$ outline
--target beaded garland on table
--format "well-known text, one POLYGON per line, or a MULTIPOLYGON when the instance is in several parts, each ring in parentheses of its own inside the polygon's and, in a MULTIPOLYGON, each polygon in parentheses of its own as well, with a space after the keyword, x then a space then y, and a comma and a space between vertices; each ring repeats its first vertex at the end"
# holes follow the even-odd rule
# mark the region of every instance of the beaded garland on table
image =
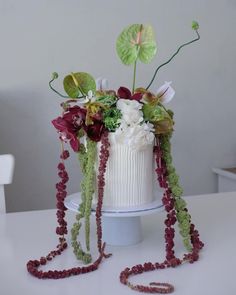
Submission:
MULTIPOLYGON (((60 162, 57 167, 60 180, 56 185, 57 213, 56 213, 58 224, 56 231, 59 241, 57 247, 39 259, 27 261, 27 271, 34 276, 41 279, 58 279, 91 272, 97 269, 104 258, 109 258, 111 254, 105 254, 105 243, 102 238, 102 225, 101 220, 105 180, 105 174, 109 157, 109 132, 114 132, 120 136, 121 126, 125 127, 127 122, 121 119, 126 116, 129 120, 128 125, 141 134, 150 143, 155 136, 155 143, 153 151, 155 156, 157 181, 163 190, 162 202, 167 213, 165 221, 165 240, 166 256, 164 262, 148 262, 125 268, 120 274, 120 282, 132 289, 140 292, 153 293, 170 293, 174 291, 174 287, 168 283, 151 282, 148 286, 132 284, 129 280, 130 276, 154 270, 178 266, 186 262, 192 263, 198 260, 200 251, 204 245, 199 238, 199 234, 192 222, 184 200, 181 196, 183 192, 175 169, 172 163, 171 148, 170 141, 173 129, 173 112, 164 108, 163 103, 168 101, 173 97, 174 92, 169 83, 165 83, 158 91, 156 95, 148 91, 159 69, 170 62, 184 46, 188 45, 200 39, 198 32, 198 24, 193 21, 192 28, 197 32, 197 38, 180 46, 168 61, 158 67, 149 85, 145 88, 135 88, 136 64, 138 59, 147 63, 155 55, 156 49, 151 26, 133 25, 124 30, 119 37, 117 43, 117 52, 123 63, 128 64, 134 63, 133 91, 121 86, 118 91, 104 91, 101 86, 94 97, 92 90, 95 83, 92 77, 86 73, 74 73, 64 78, 64 88, 69 96, 64 96, 54 89, 51 84, 58 76, 55 72, 53 78, 49 83, 51 89, 64 98, 70 98, 65 102, 61 104, 63 111, 61 116, 52 121, 58 131, 61 144, 60 162), (75 256, 86 265, 62 270, 52 270, 44 271, 39 268, 44 265, 63 252, 68 246, 65 237, 68 233, 67 224, 65 217, 67 209, 64 204, 67 193, 67 184, 69 178, 65 165, 65 161, 69 156, 69 151, 64 149, 64 142, 69 142, 74 151, 78 154, 81 170, 84 176, 81 185, 82 202, 79 207, 75 222, 71 230, 71 242, 75 256), (96 176, 94 167, 96 162, 97 144, 100 140, 101 144, 97 180, 96 228, 98 256, 93 263, 90 251, 90 220, 92 200, 95 189, 94 184, 96 176), (188 252, 180 259, 175 256, 174 247, 175 230, 174 226, 177 221, 184 245, 188 252), (77 240, 82 223, 84 218, 85 234, 85 242, 86 250, 82 249, 82 244, 77 240), (136 121, 131 123, 129 114, 122 112, 124 105, 126 112, 131 106, 131 114, 136 121), (84 107, 70 105, 73 103, 80 102, 82 98, 84 107), (86 136, 86 146, 79 141, 82 136, 86 136)), ((144 143, 140 141, 136 147, 140 148, 144 143)), ((133 149, 133 143, 131 139, 131 146, 133 149)))
MULTIPOLYGON (((165 136, 161 136, 156 139, 157 143, 154 149, 157 167, 156 171, 159 184, 164 190, 162 201, 165 207, 167 214, 165 221, 166 228, 165 231, 166 255, 166 260, 161 263, 155 263, 147 262, 143 264, 139 264, 122 271, 120 275, 120 282, 128 286, 132 289, 142 292, 155 293, 169 293, 173 291, 174 287, 167 283, 159 283, 151 282, 150 286, 134 285, 127 280, 131 275, 140 274, 144 272, 171 267, 175 267, 183 263, 188 261, 192 263, 198 260, 199 256, 199 252, 203 245, 199 238, 198 232, 193 224, 191 224, 190 216, 187 210, 185 202, 180 196, 177 187, 179 189, 178 180, 172 181, 169 175, 175 173, 171 162, 169 138, 165 136), (175 231, 173 227, 178 218, 180 228, 186 232, 186 237, 190 233, 192 248, 190 253, 184 255, 182 259, 175 257, 174 252, 174 239, 175 231), (181 214, 187 215, 189 222, 181 225, 181 218, 181 214), (165 162, 169 162, 168 166, 165 162), (174 195, 173 190, 176 190, 174 195)), ((62 161, 58 165, 58 175, 62 180, 55 185, 58 191, 57 196, 57 216, 59 225, 56 229, 56 232, 59 236, 59 243, 56 250, 51 251, 48 255, 37 260, 30 260, 27 264, 28 271, 37 278, 44 279, 48 278, 53 279, 57 279, 90 272, 96 270, 104 257, 107 258, 112 254, 104 254, 105 243, 102 243, 102 237, 101 214, 104 185, 104 176, 106 169, 106 165, 109 155, 109 150, 108 133, 104 133, 101 140, 102 146, 100 154, 100 163, 98 179, 98 201, 96 209, 97 241, 99 256, 96 261, 88 266, 76 267, 62 271, 52 270, 46 271, 38 270, 38 267, 45 264, 56 256, 61 254, 67 247, 65 236, 67 233, 67 224, 64 218, 66 209, 63 203, 67 195, 66 188, 66 184, 69 179, 68 175, 65 169, 64 160, 70 156, 68 151, 63 150, 61 156, 62 161)), ((83 256, 77 255, 81 260, 83 256)))

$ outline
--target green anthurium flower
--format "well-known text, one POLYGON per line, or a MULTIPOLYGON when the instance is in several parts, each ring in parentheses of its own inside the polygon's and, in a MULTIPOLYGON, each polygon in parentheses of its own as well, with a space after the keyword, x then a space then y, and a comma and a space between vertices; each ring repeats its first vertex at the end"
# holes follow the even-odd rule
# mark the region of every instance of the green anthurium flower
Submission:
POLYGON ((90 74, 83 72, 79 72, 75 73, 71 73, 70 75, 67 75, 64 79, 63 83, 65 92, 72 98, 76 98, 81 95, 86 96, 90 90, 91 91, 95 94, 96 89, 96 84, 94 79, 90 74))
POLYGON ((152 28, 150 25, 134 24, 124 29, 117 39, 116 46, 117 53, 123 64, 128 65, 134 64, 138 59, 144 63, 149 63, 155 55, 157 50, 157 46, 154 37, 154 33, 152 28))

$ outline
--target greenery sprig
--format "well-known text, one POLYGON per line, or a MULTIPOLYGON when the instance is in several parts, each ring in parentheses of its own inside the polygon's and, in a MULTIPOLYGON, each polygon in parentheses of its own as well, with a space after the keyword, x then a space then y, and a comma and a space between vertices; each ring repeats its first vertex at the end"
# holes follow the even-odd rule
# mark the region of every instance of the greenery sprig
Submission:
POLYGON ((116 108, 111 108, 109 109, 104 111, 104 122, 105 126, 109 131, 114 132, 120 125, 120 120, 122 116, 122 114, 120 110, 116 108))
POLYGON ((79 160, 80 162, 81 170, 83 174, 83 179, 81 183, 81 193, 82 201, 79 207, 79 212, 76 216, 76 221, 73 226, 71 231, 72 237, 72 245, 74 250, 74 254, 75 254, 78 260, 82 260, 86 264, 91 262, 92 259, 90 253, 85 252, 82 248, 81 244, 77 242, 77 240, 81 226, 82 226, 81 219, 84 218, 85 220, 85 235, 86 247, 87 251, 90 251, 90 217, 91 213, 92 199, 94 191, 94 185, 95 175, 94 166, 96 158, 96 143, 88 139, 86 149, 83 144, 80 145, 80 149, 78 155, 79 160))
POLYGON ((79 232, 82 225, 81 220, 85 215, 85 206, 86 198, 85 194, 86 180, 86 174, 87 158, 87 154, 85 146, 81 143, 80 148, 78 155, 78 158, 80 162, 80 164, 81 170, 83 174, 83 178, 81 182, 81 195, 82 201, 79 207, 79 211, 76 215, 76 221, 73 225, 71 231, 71 242, 73 249, 73 251, 77 259, 83 261, 83 263, 87 264, 91 262, 92 260, 90 253, 86 253, 82 248, 81 243, 77 241, 78 235, 79 237, 79 232))
POLYGON ((87 161, 86 174, 85 199, 85 235, 86 247, 89 252, 90 248, 90 217, 91 213, 92 201, 94 191, 95 183, 95 170, 94 168, 96 159, 97 151, 97 143, 89 139, 87 141, 87 161))

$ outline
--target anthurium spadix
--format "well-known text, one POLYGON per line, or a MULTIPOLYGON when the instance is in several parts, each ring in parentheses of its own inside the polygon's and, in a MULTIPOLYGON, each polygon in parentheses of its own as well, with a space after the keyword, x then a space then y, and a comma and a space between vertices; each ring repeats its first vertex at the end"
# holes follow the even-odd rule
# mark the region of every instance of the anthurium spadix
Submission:
POLYGON ((165 82, 162 86, 157 89, 157 93, 156 95, 158 99, 160 102, 165 104, 170 102, 174 96, 175 94, 175 90, 170 86, 172 82, 165 82))

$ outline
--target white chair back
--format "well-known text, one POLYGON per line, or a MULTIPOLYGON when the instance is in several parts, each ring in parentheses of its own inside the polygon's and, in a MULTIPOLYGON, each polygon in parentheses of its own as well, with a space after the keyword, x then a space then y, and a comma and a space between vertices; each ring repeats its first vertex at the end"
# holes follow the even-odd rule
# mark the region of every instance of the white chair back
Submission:
POLYGON ((4 155, 0 155, 0 214, 2 213, 6 213, 5 196, 4 189, 4 185, 12 183, 14 169, 14 165, 15 161, 14 156, 10 154, 6 154, 4 155))

